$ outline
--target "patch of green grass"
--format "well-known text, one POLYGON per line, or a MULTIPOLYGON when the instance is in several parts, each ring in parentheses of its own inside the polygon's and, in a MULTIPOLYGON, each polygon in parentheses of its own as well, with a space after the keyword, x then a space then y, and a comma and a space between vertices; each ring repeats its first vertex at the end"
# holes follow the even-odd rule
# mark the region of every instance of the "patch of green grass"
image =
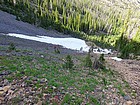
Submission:
POLYGON ((6 47, 0 46, 0 51, 6 51, 8 49, 6 47))
POLYGON ((66 94, 65 97, 64 97, 62 102, 61 105, 80 105, 82 103, 82 99, 74 95, 72 97, 70 94, 66 94))
POLYGON ((13 105, 14 104, 19 103, 21 101, 21 97, 15 97, 11 99, 13 105))
MULTIPOLYGON (((61 64, 58 62, 50 61, 52 60, 48 61, 45 58, 29 56, 23 56, 19 57, 15 56, 0 56, 0 66, 6 67, 5 69, 1 68, 0 67, 0 71, 5 70, 10 70, 14 73, 15 71, 15 75, 13 77, 9 76, 6 77, 10 83, 13 79, 22 79, 20 78, 25 76, 30 77, 32 77, 29 79, 24 81, 26 82, 28 86, 32 83, 33 87, 40 88, 42 88, 44 93, 48 94, 46 93, 54 94, 55 92, 52 88, 52 86, 54 86, 58 89, 60 88, 58 87, 63 87, 64 89, 64 93, 69 93, 65 95, 63 101, 62 100, 62 105, 80 105, 82 102, 84 98, 79 96, 73 95, 73 93, 76 94, 75 92, 71 93, 71 90, 68 89, 71 87, 73 88, 72 91, 78 92, 78 93, 82 95, 86 95, 88 91, 88 93, 89 93, 93 92, 96 88, 97 87, 101 86, 103 90, 104 89, 108 89, 107 86, 109 85, 113 85, 113 87, 116 83, 116 87, 119 91, 118 93, 123 96, 125 96, 125 94, 124 89, 128 87, 128 83, 122 80, 124 84, 122 85, 121 86, 120 82, 116 79, 118 74, 113 71, 112 71, 109 69, 100 70, 96 71, 92 70, 89 76, 88 72, 89 73, 87 69, 83 68, 84 67, 80 64, 76 65, 76 68, 70 70, 66 68, 62 68, 62 64, 61 64), (39 80, 43 78, 45 78, 47 79, 47 89, 45 89, 46 85, 46 84, 41 84, 39 80), (34 77, 38 79, 38 81, 34 83, 33 84, 33 79, 34 77)), ((90 96, 88 97, 90 101, 86 104, 88 105, 92 104, 99 105, 98 99, 94 98, 94 93, 92 97, 90 96)), ((40 93, 39 97, 41 98, 43 93, 40 93)), ((59 90, 57 91, 62 92, 63 90, 59 90)), ((103 93, 102 96, 105 96, 103 93)), ((49 102, 48 100, 46 103, 49 102)))
POLYGON ((123 88, 121 84, 118 84, 117 87, 119 91, 118 93, 122 95, 123 96, 125 96, 125 94, 123 90, 123 88))
POLYGON ((12 82, 14 78, 12 77, 6 77, 6 79, 10 82, 12 82))
POLYGON ((92 96, 90 96, 90 102, 94 104, 95 105, 100 105, 99 101, 95 98, 92 96))

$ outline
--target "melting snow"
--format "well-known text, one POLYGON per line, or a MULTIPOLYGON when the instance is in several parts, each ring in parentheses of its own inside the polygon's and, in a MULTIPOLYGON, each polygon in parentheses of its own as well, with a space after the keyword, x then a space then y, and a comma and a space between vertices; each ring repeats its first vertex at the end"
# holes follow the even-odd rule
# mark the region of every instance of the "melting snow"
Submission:
POLYGON ((57 38, 45 36, 41 36, 39 35, 35 36, 31 36, 20 34, 10 33, 6 35, 11 36, 25 39, 37 41, 47 43, 55 44, 56 45, 60 45, 66 48, 74 50, 80 50, 88 52, 90 47, 87 45, 86 45, 85 41, 77 38, 57 38))
POLYGON ((116 61, 122 61, 122 59, 117 57, 112 57, 110 58, 116 61))
MULTIPOLYGON (((39 36, 41 35, 34 36, 30 36, 22 34, 10 33, 5 35, 21 38, 31 40, 37 41, 41 42, 54 44, 56 45, 60 45, 66 48, 74 50, 77 50, 82 53, 83 51, 88 52, 90 48, 91 47, 87 45, 84 40, 83 40, 76 38, 57 38, 45 36, 39 36)), ((102 54, 112 54, 111 49, 107 50, 109 49, 105 49, 97 48, 98 49, 93 49, 94 54, 95 53, 102 54)))

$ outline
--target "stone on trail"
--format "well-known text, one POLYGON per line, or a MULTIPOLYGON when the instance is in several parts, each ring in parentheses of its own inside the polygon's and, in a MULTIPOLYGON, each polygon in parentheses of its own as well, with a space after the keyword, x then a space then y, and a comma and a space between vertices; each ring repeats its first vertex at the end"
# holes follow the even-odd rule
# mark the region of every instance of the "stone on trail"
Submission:
POLYGON ((128 101, 127 100, 126 105, 133 105, 133 102, 132 101, 128 101))
POLYGON ((40 101, 35 105, 42 105, 42 101, 40 101))
POLYGON ((10 88, 10 86, 7 86, 3 87, 4 92, 7 92, 10 88))
POLYGON ((128 95, 124 96, 124 99, 128 101, 131 99, 130 96, 126 96, 128 95))

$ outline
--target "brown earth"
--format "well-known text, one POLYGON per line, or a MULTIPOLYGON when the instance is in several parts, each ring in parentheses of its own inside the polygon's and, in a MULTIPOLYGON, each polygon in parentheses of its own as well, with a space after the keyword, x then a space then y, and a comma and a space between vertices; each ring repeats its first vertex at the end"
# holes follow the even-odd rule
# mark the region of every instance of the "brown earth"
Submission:
POLYGON ((131 60, 125 59, 119 62, 109 59, 111 58, 106 58, 108 65, 110 68, 120 73, 121 76, 128 82, 132 89, 133 88, 135 90, 138 95, 137 100, 139 100, 140 102, 140 60, 131 60))

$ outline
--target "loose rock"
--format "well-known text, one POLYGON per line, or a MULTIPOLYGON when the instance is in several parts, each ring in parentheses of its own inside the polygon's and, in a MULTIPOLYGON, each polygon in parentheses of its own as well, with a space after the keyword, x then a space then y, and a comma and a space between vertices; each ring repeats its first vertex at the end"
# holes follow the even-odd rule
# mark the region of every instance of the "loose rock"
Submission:
POLYGON ((132 101, 128 101, 127 100, 126 105, 132 105, 134 103, 132 101))

